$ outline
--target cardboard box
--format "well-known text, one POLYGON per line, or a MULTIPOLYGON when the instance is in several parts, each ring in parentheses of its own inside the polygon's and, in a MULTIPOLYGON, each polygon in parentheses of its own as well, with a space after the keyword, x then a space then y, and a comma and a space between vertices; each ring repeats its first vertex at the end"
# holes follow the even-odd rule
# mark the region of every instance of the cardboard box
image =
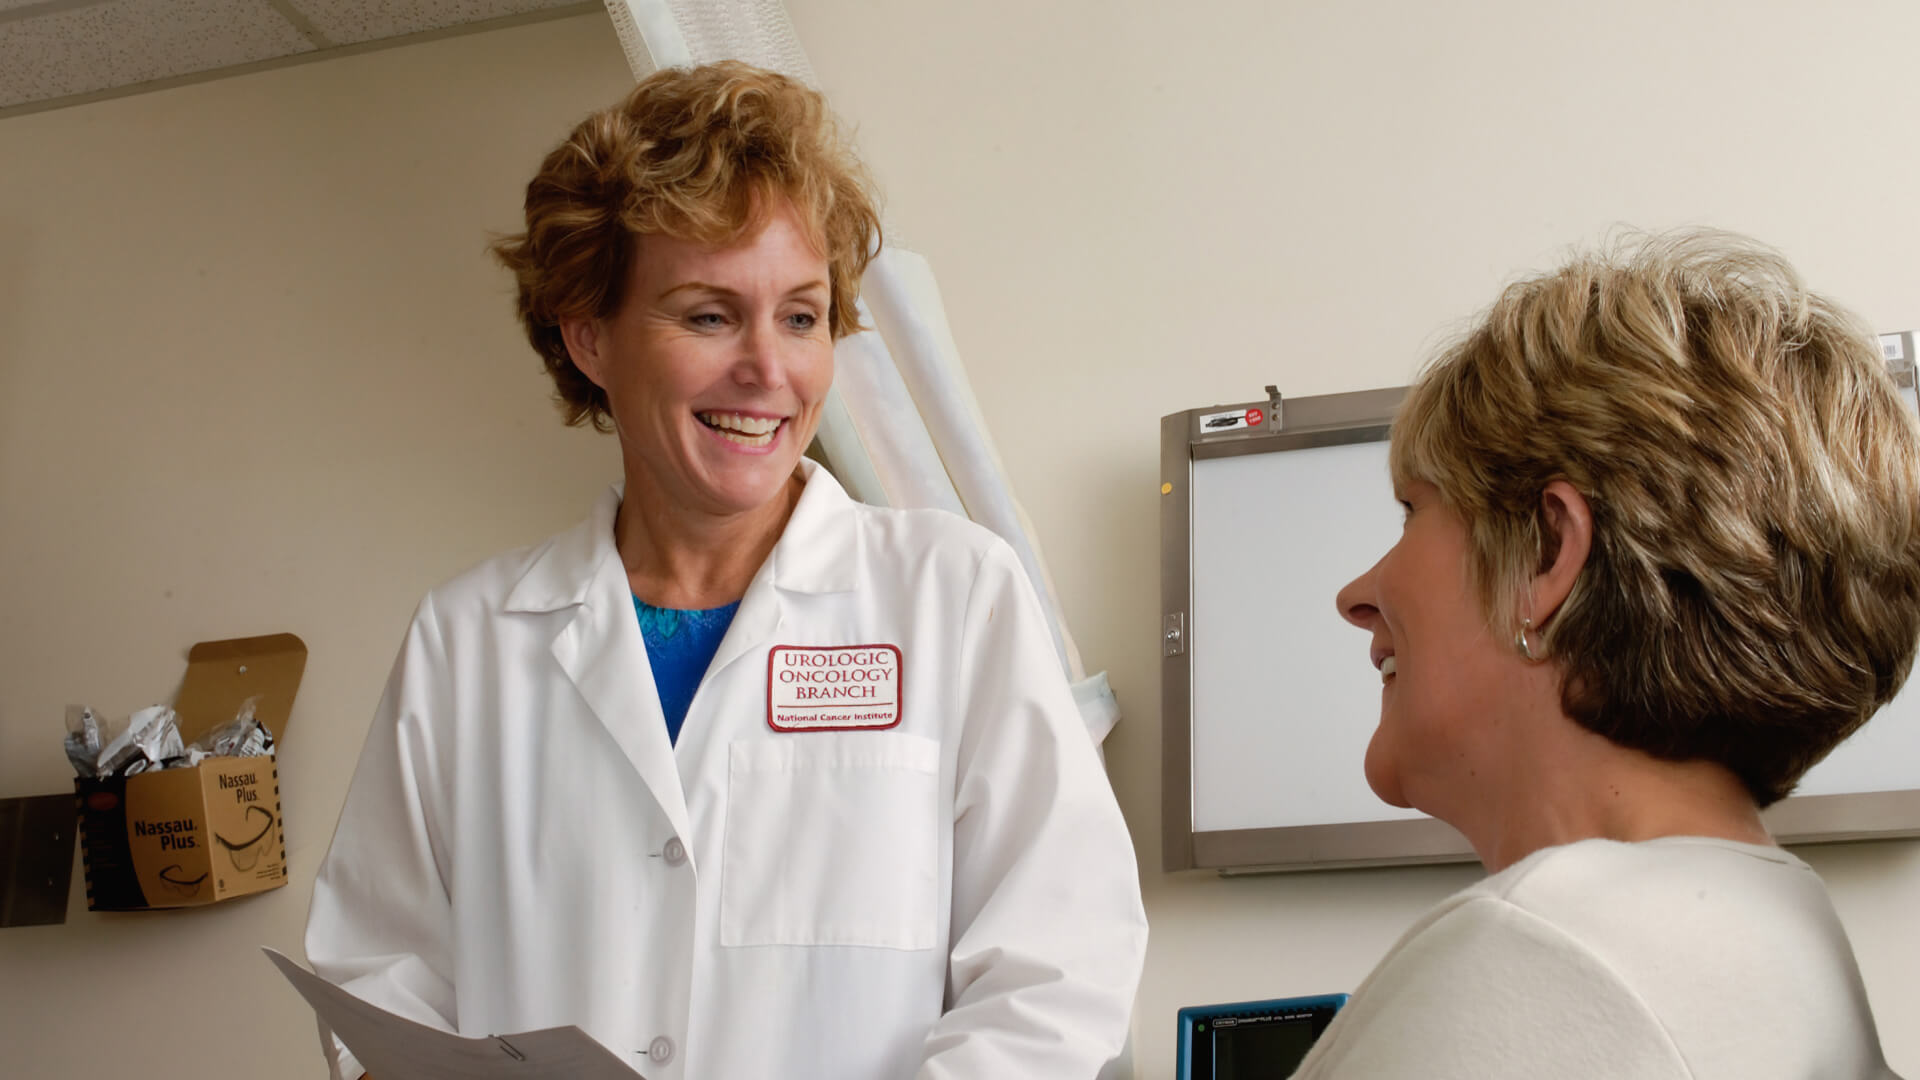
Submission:
MULTIPOLYGON (((287 882, 276 757, 210 757, 197 766, 137 774, 129 777, 75 779, 81 822, 81 844, 89 908, 100 912, 195 906, 280 887, 287 882)), ((273 635, 195 644, 175 707, 182 739, 190 743, 206 732, 233 720, 245 699, 258 696, 255 713, 278 745, 283 736, 306 661, 306 646, 295 634, 273 635)))

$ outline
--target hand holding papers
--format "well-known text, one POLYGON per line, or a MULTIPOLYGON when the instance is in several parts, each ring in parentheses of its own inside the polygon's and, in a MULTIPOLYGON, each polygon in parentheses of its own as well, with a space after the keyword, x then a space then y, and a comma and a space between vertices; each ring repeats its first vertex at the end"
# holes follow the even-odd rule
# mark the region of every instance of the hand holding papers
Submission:
POLYGON ((531 1032, 475 1038, 457 1036, 396 1016, 360 999, 313 974, 274 949, 264 949, 274 964, 313 1008, 321 1021, 350 1049, 370 1075, 378 1080, 528 1080, 563 1076, 580 1080, 642 1080, 641 1076, 577 1027, 550 1028, 531 1032))

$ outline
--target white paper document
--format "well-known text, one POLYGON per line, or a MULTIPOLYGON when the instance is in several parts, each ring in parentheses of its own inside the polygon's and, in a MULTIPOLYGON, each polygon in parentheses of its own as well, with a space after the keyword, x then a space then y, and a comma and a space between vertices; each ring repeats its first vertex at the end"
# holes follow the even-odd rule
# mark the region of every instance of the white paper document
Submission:
POLYGON ((575 1026, 473 1038, 457 1036, 389 1013, 322 979, 270 947, 263 950, 322 1020, 351 1051, 374 1080, 528 1080, 563 1076, 574 1080, 641 1080, 640 1074, 575 1026))

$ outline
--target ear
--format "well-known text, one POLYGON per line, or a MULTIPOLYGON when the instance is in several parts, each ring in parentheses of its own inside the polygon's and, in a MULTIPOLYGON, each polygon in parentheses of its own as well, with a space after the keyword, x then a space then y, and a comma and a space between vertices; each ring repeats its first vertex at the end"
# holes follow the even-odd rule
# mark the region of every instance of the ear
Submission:
POLYGON ((1593 525, 1591 508, 1583 495, 1567 481, 1556 480, 1547 485, 1541 496, 1541 518, 1546 535, 1542 539, 1552 554, 1532 579, 1530 587, 1531 618, 1536 626, 1543 626, 1567 599, 1592 550, 1593 525))
POLYGON ((564 344, 574 365, 594 384, 605 390, 606 358, 603 354, 604 329, 600 320, 592 318, 570 317, 561 319, 559 326, 564 344))

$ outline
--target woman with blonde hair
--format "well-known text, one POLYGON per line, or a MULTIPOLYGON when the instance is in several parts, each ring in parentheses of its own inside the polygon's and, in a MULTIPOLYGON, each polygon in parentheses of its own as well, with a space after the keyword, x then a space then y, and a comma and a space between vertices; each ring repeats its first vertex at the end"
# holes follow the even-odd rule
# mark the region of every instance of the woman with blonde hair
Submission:
POLYGON ((1365 758, 1368 783, 1387 803, 1420 808, 1462 831, 1493 875, 1429 912, 1387 955, 1295 1075, 1312 1078, 1862 1078, 1888 1075, 1856 961, 1824 887, 1811 868, 1772 843, 1759 813, 1892 697, 1906 679, 1920 635, 1920 437, 1865 326, 1804 286, 1781 256, 1734 235, 1698 233, 1647 240, 1617 256, 1581 256, 1557 272, 1518 283, 1414 385, 1393 427, 1390 473, 1407 518, 1400 542, 1337 597, 1341 613, 1371 634, 1371 658, 1384 679, 1380 721, 1365 758))
MULTIPOLYGON (((517 278, 520 316, 569 420, 616 433, 626 477, 579 527, 479 566, 429 592, 416 614, 368 737, 313 899, 305 944, 315 971, 376 1004, 431 1025, 473 1036, 575 1024, 652 1080, 1091 1077, 1123 1048, 1146 932, 1130 839, 1053 651, 1043 614, 1016 557, 998 537, 951 514, 860 506, 803 453, 821 419, 838 339, 860 328, 855 297, 879 227, 862 175, 817 93, 777 74, 728 63, 651 75, 622 104, 589 117, 547 158, 526 191, 526 229, 494 249, 517 278)), ((360 1065, 343 1053, 335 1074, 354 1077, 360 1065)))

